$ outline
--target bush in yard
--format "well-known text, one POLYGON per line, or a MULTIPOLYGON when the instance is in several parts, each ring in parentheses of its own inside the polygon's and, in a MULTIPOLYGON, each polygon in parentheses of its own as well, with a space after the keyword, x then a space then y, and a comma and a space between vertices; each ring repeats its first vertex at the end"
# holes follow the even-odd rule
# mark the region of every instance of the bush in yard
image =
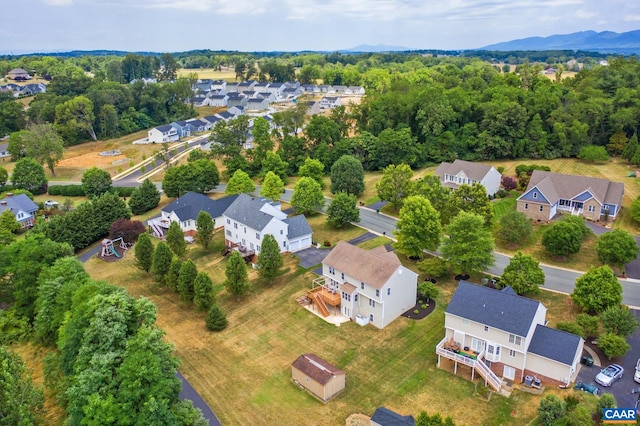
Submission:
POLYGON ((542 426, 551 426, 559 419, 564 416, 566 408, 566 402, 553 394, 549 394, 542 398, 539 405, 538 412, 539 419, 542 426))
POLYGON ((638 321, 633 311, 631 311, 628 307, 621 305, 616 306, 610 306, 601 313, 600 318, 604 329, 609 333, 613 333, 625 337, 632 335, 638 327, 638 321))
POLYGON ((583 330, 581 326, 574 322, 559 322, 556 327, 559 330, 575 334, 584 338, 585 336, 584 330, 583 330))
POLYGON ((640 198, 636 198, 631 204, 630 209, 630 213, 631 217, 635 222, 640 223, 640 198))
POLYGON ((146 229, 143 223, 139 221, 121 218, 112 223, 109 229, 109 238, 113 240, 119 238, 123 238, 124 241, 128 243, 134 243, 138 238, 138 236, 146 232, 146 229))
POLYGON ((603 393, 598 400, 596 404, 596 413, 601 420, 603 417, 603 410, 607 408, 617 408, 617 402, 613 394, 609 393, 603 393))
POLYGON ((587 145, 581 148, 577 156, 581 160, 594 163, 599 162, 605 162, 609 160, 609 156, 604 146, 587 145))
POLYGON ((599 236, 596 242, 596 249, 598 258, 601 262, 622 268, 625 264, 630 262, 635 259, 640 250, 634 237, 628 232, 621 229, 617 229, 603 234, 599 236))
POLYGON ((417 267, 419 271, 425 274, 429 277, 439 278, 443 276, 448 273, 448 268, 446 262, 442 259, 438 257, 430 257, 432 258, 427 258, 417 263, 417 267))
POLYGON ((610 359, 620 357, 624 355, 629 351, 631 347, 626 341, 624 337, 611 333, 606 333, 598 338, 598 345, 605 355, 610 359))
POLYGON ((586 337, 594 337, 599 334, 599 330, 600 320, 598 316, 594 316, 584 313, 579 313, 576 318, 576 323, 581 326, 584 331, 586 337))
POLYGON ((174 222, 172 221, 167 232, 166 237, 166 242, 169 246, 174 254, 181 258, 186 252, 186 242, 184 238, 184 234, 178 222, 174 222))
POLYGON ((542 243, 548 252, 552 255, 557 257, 561 257, 577 253, 580 251, 583 238, 583 233, 576 225, 565 221, 554 223, 545 230, 542 237, 542 243))
POLYGON ((222 310, 218 306, 214 304, 209 310, 206 319, 206 326, 208 330, 213 331, 221 331, 225 329, 228 324, 226 316, 222 310))
POLYGON ((78 197, 86 195, 83 185, 53 185, 48 187, 48 195, 58 195, 72 197, 70 196, 78 197))
POLYGON ((532 226, 531 222, 524 213, 516 211, 509 211, 499 218, 498 238, 510 244, 521 244, 528 240, 532 233, 532 226))
POLYGON ((562 216, 560 220, 565 223, 569 223, 574 225, 580 230, 583 240, 592 235, 593 235, 593 231, 587 225, 585 219, 579 216, 567 215, 562 216))
POLYGON ((419 293, 423 296, 428 299, 434 299, 439 295, 439 290, 435 284, 430 281, 425 281, 420 283, 417 288, 419 293))
POLYGON ((503 176, 501 180, 501 184, 505 191, 509 192, 517 188, 517 183, 516 179, 513 178, 508 176, 503 176))

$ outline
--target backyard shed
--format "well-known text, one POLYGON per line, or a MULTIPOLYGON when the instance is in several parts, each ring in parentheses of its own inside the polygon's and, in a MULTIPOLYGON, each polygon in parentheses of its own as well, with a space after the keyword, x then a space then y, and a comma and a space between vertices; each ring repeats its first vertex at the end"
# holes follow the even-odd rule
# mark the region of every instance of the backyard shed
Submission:
POLYGON ((340 392, 345 389, 345 372, 332 365, 326 361, 313 354, 308 353, 300 356, 292 363, 292 380, 297 384, 308 391, 314 396, 323 402, 327 402, 340 392))

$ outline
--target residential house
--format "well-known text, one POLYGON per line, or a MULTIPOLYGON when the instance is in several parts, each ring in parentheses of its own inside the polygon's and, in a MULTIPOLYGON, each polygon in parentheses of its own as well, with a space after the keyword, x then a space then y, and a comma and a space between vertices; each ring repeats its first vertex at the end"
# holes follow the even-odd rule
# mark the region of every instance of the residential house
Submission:
POLYGON ((253 90, 255 90, 257 92, 266 92, 269 84, 268 82, 258 82, 254 85, 253 90))
POLYGON ((227 94, 234 93, 238 93, 238 83, 234 82, 227 82, 226 85, 226 89, 225 89, 227 94))
POLYGON ((313 302, 319 313, 326 317, 330 315, 329 305, 333 308, 334 314, 346 317, 362 325, 370 323, 381 330, 416 304, 417 280, 418 274, 404 267, 394 252, 388 252, 383 245, 371 250, 365 250, 345 242, 339 242, 322 261, 322 277, 314 279, 312 289, 308 296, 313 302))
POLYGON ((213 80, 211 84, 211 90, 217 91, 220 95, 226 93, 227 89, 227 82, 224 80, 213 80))
POLYGON ((228 107, 237 106, 246 106, 247 102, 247 97, 241 94, 234 93, 230 93, 228 94, 227 105, 228 107))
POLYGON ((191 132, 195 130, 193 128, 190 124, 183 120, 182 120, 174 122, 170 123, 170 124, 176 131, 180 139, 181 138, 187 137, 191 136, 191 132))
POLYGON ((549 220, 559 213, 582 216, 587 219, 597 221, 602 218, 609 219, 615 219, 621 209, 624 192, 624 183, 614 182, 605 179, 582 176, 562 174, 536 170, 532 174, 526 190, 517 200, 517 210, 524 213, 530 219, 541 221, 549 220))
POLYGON ((253 111, 260 111, 268 109, 269 105, 269 103, 267 99, 261 98, 248 98, 246 106, 246 110, 253 111))
POLYGON ((321 112, 321 108, 320 103, 319 101, 307 101, 307 114, 310 115, 315 115, 321 112))
POLYGON ((443 185, 452 189, 456 189, 463 184, 471 185, 478 182, 484 186, 489 197, 493 197, 500 188, 502 175, 492 166, 483 164, 456 159, 453 163, 442 162, 435 171, 435 175, 439 176, 443 185))
POLYGON ((403 416, 385 407, 378 407, 375 411, 371 417, 370 422, 370 426, 415 426, 415 419, 410 415, 403 416))
POLYGON ((41 83, 31 83, 33 84, 28 84, 21 86, 17 96, 32 96, 41 93, 45 93, 47 88, 45 84, 41 83))
POLYGON ((332 86, 324 84, 320 84, 322 85, 318 85, 317 87, 320 93, 329 93, 330 91, 333 92, 333 90, 332 86))
POLYGON ((277 97, 275 98, 280 98, 282 94, 282 92, 286 87, 283 83, 279 83, 275 82, 274 83, 270 83, 268 87, 267 86, 267 91, 271 92, 272 93, 277 97))
POLYGON ((248 98, 250 98, 255 97, 257 92, 254 90, 248 90, 241 93, 247 97, 248 98))
POLYGON ((210 123, 210 128, 213 128, 218 122, 222 120, 222 119, 220 116, 216 115, 211 115, 201 118, 209 123, 210 123))
POLYGON ((261 91, 263 92, 257 92, 255 96, 257 98, 267 99, 268 103, 272 103, 276 101, 276 95, 270 92, 266 91, 261 91))
POLYGON ((286 87, 282 92, 282 97, 286 99, 291 99, 295 97, 300 95, 302 93, 300 88, 298 87, 286 87))
POLYGON ((288 81, 284 83, 284 84, 286 88, 298 88, 300 87, 300 83, 297 81, 288 81))
MULTIPOLYGON (((227 110, 228 113, 233 114, 234 117, 245 114, 246 108, 246 102, 245 105, 239 105, 229 106, 227 110)), ((248 102, 249 98, 245 100, 248 102)))
POLYGON ((194 106, 199 107, 208 105, 208 100, 207 96, 202 94, 198 94, 193 96, 193 102, 194 106))
POLYGON ((338 94, 345 94, 348 88, 346 87, 348 86, 340 85, 334 85, 333 88, 335 93, 338 94))
POLYGON ((225 242, 228 247, 238 248, 243 253, 251 252, 256 255, 260 254, 262 241, 266 234, 271 234, 277 241, 281 252, 294 252, 311 246, 312 238, 312 231, 304 215, 298 215, 289 218, 282 210, 279 202, 251 196, 246 194, 241 194, 229 207, 224 213, 225 242))
POLYGON ((153 128, 148 131, 148 138, 149 142, 154 143, 160 143, 178 141, 180 137, 177 130, 172 125, 168 124, 169 125, 164 125, 153 128))
POLYGON ((25 70, 21 68, 16 68, 9 71, 8 76, 9 79, 20 81, 28 80, 32 78, 30 74, 25 70))
POLYGON ((198 119, 188 119, 190 120, 186 120, 186 123, 191 126, 194 132, 204 132, 210 130, 211 126, 212 125, 208 122, 204 120, 198 119))
POLYGON ((177 222, 184 233, 186 237, 194 237, 197 232, 197 228, 196 223, 198 215, 202 211, 209 213, 214 220, 216 228, 221 228, 224 222, 222 216, 223 212, 237 199, 238 195, 232 195, 217 199, 211 199, 205 195, 194 192, 188 192, 162 208, 160 217, 148 220, 148 224, 151 228, 155 236, 160 237, 164 236, 172 221, 177 222))
POLYGON ((346 373, 316 355, 311 353, 300 355, 291 365, 292 373, 292 379, 297 385, 306 390, 321 401, 326 403, 331 399, 344 390, 346 383, 346 373))
POLYGON ((579 336, 552 328, 546 327, 546 307, 538 301, 519 296, 509 287, 497 290, 461 280, 445 312, 445 336, 436 348, 439 366, 443 358, 454 362, 454 373, 460 364, 471 367, 473 377, 477 371, 496 391, 502 389, 504 379, 512 381, 552 385, 573 383, 577 375, 584 342, 579 336))
POLYGON ((301 86, 301 88, 303 92, 311 94, 316 93, 320 93, 320 90, 316 84, 306 84, 301 86))
POLYGON ((226 107, 229 97, 225 94, 212 94, 208 95, 208 104, 209 106, 218 107, 226 107))
POLYGON ((8 150, 8 143, 0 143, 0 158, 4 158, 12 156, 11 155, 8 150))
POLYGON ((221 120, 228 121, 236 117, 236 115, 229 111, 223 111, 217 114, 216 114, 221 120))
POLYGON ((323 109, 330 108, 334 108, 338 106, 341 106, 341 101, 339 97, 328 96, 324 96, 320 101, 320 108, 323 109))
POLYGON ((36 215, 38 207, 27 195, 23 194, 14 195, 10 193, 6 193, 4 198, 0 200, 0 214, 6 210, 11 211, 15 218, 22 228, 27 228, 35 225, 36 215))
POLYGON ((195 92, 208 92, 212 90, 213 80, 209 79, 204 79, 202 80, 198 80, 193 86, 194 93, 195 92))
POLYGON ((351 93, 352 94, 357 96, 361 96, 365 94, 365 89, 361 86, 349 86, 349 90, 351 93))
POLYGON ((249 81, 244 81, 238 84, 237 89, 238 93, 243 93, 247 91, 254 91, 254 87, 256 83, 256 81, 252 80, 247 80, 249 81))

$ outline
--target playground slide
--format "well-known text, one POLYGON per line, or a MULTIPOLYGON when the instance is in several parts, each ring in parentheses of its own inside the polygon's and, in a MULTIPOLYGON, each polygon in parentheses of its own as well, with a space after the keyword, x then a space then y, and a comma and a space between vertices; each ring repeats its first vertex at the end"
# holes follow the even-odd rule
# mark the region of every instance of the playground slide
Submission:
POLYGON ((110 248, 110 251, 118 258, 120 258, 120 256, 114 248, 112 245, 110 248))

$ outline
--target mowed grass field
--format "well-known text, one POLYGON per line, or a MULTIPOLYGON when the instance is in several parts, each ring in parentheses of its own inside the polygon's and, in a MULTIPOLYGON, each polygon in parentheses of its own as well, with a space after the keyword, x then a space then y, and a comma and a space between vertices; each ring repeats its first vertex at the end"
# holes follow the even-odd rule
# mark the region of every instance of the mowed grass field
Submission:
MULTIPOLYGON (((195 260, 199 270, 206 270, 216 284, 218 302, 227 315, 230 327, 219 333, 209 333, 204 326, 204 315, 181 303, 176 295, 153 284, 149 276, 134 267, 132 251, 120 262, 107 264, 96 258, 90 260, 86 266, 92 277, 123 286, 133 295, 149 297, 158 307, 158 325, 164 329, 182 361, 180 369, 213 409, 224 425, 275 424, 342 425, 351 413, 371 414, 381 404, 403 413, 417 414, 422 410, 450 415, 460 424, 476 425, 529 424, 536 416, 538 397, 515 391, 509 399, 494 394, 490 401, 474 396, 475 384, 438 368, 434 347, 443 338, 444 308, 455 288, 455 280, 445 280, 438 284, 441 290, 437 310, 421 322, 399 318, 384 330, 347 323, 339 327, 327 323, 301 307, 295 300, 307 292, 314 274, 298 267, 295 256, 286 255, 285 274, 268 285, 258 284, 254 271, 249 272, 254 286, 249 294, 241 298, 230 297, 222 287, 225 261, 218 253, 223 244, 222 235, 218 232, 213 248, 206 254, 197 246, 191 246, 189 256, 195 260), (290 365, 299 355, 311 351, 346 371, 347 387, 335 400, 323 405, 292 383, 290 365)), ((415 269, 414 263, 402 257, 406 265, 415 269)), ((458 374, 468 376, 470 372, 461 367, 458 374)))
POLYGON ((202 68, 192 69, 182 68, 177 71, 178 77, 186 77, 193 73, 197 74, 199 79, 209 79, 218 80, 235 81, 236 74, 234 69, 224 69, 221 71, 211 68, 202 68))

